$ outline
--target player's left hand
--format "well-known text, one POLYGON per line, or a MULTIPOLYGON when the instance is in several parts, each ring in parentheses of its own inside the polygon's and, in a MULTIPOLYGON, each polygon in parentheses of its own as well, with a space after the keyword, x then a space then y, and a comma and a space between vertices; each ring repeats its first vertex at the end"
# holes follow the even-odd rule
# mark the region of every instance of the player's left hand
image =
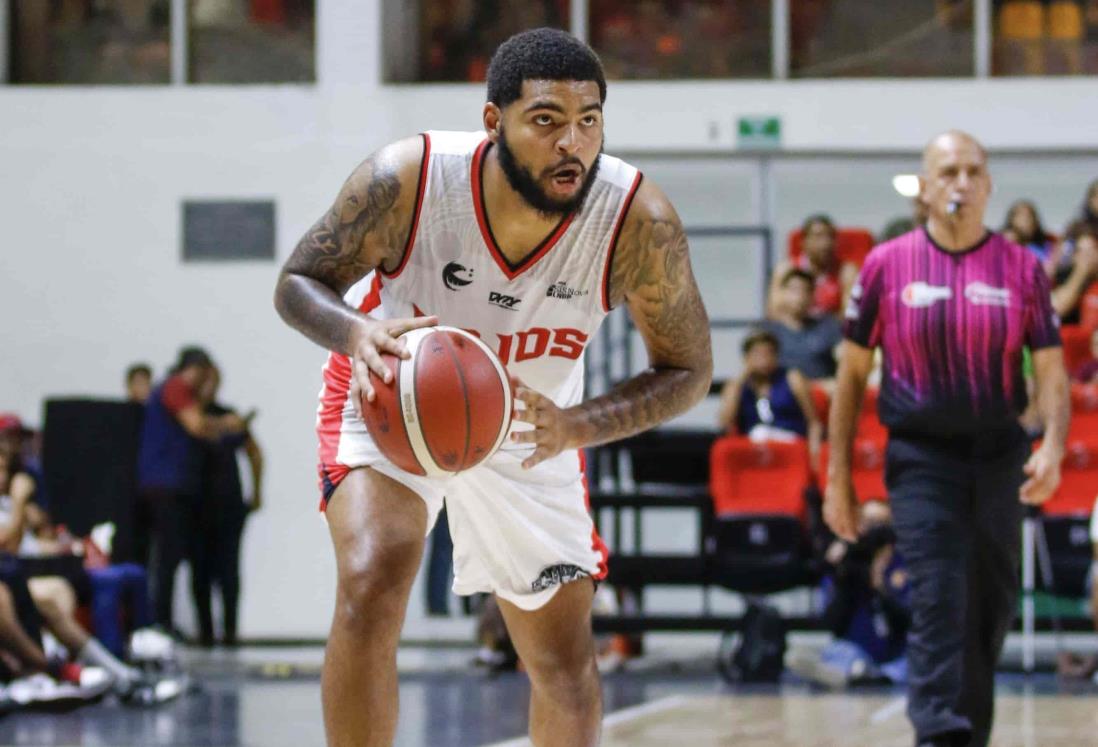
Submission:
POLYGON ((1020 488, 1020 501, 1028 505, 1039 505, 1048 500, 1059 486, 1061 478, 1060 464, 1062 456, 1042 446, 1035 451, 1026 462, 1023 470, 1025 475, 1029 478, 1020 488))
POLYGON ((516 443, 531 443, 535 445, 535 451, 521 463, 524 469, 529 469, 541 462, 556 456, 568 447, 568 429, 565 411, 558 407, 551 399, 528 387, 516 376, 510 375, 515 398, 526 406, 521 410, 516 407, 513 412, 513 420, 533 424, 533 430, 518 431, 511 434, 511 440, 516 443))

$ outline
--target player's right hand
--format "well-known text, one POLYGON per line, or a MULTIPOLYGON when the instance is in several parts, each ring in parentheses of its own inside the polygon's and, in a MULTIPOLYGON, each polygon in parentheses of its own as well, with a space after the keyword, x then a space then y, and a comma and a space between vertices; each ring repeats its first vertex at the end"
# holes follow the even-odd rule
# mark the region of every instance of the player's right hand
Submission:
POLYGON ((829 480, 825 493, 823 511, 825 522, 835 535, 851 544, 857 540, 857 501, 852 486, 849 481, 829 480))
POLYGON ((376 393, 368 375, 371 371, 388 385, 392 379, 392 373, 383 361, 382 354, 387 353, 406 359, 411 358, 404 342, 398 339, 403 334, 414 329, 438 325, 438 318, 434 316, 388 320, 363 319, 352 333, 352 354, 351 400, 356 411, 361 418, 361 398, 363 394, 370 403, 376 399, 376 393))

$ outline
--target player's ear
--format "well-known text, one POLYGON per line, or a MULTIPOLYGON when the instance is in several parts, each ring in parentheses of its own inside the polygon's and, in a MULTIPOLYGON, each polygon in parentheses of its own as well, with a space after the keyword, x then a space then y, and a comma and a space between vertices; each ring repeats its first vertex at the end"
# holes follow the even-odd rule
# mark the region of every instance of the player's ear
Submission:
POLYGON ((502 113, 499 107, 494 103, 490 102, 486 102, 483 111, 483 124, 490 140, 494 143, 498 142, 500 132, 502 124, 502 113))

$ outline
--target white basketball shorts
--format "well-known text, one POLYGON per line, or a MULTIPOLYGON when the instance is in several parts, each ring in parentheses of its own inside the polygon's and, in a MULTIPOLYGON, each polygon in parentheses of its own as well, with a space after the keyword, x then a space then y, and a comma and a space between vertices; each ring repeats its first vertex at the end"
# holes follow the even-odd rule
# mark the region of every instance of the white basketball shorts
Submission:
POLYGON ((427 531, 431 530, 445 501, 454 548, 454 592, 463 595, 489 591, 525 610, 535 610, 548 602, 563 583, 584 577, 600 580, 606 576, 607 549, 595 529, 590 514, 582 452, 566 451, 525 471, 520 463, 530 452, 529 445, 516 446, 509 443, 486 462, 451 478, 426 478, 407 472, 388 461, 379 451, 347 395, 350 369, 345 356, 333 356, 326 368, 318 415, 320 506, 322 512, 341 481, 354 468, 369 467, 411 489, 426 503, 428 516, 427 531))

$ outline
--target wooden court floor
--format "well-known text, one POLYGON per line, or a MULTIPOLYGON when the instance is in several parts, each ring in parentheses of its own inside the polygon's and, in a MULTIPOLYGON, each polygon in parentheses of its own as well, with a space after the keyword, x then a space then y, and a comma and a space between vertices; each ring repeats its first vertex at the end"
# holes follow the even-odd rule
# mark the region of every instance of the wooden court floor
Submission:
MULTIPOLYGON (((751 695, 671 696, 607 715, 601 747, 829 747, 843 745, 874 747, 911 747, 914 737, 905 716, 905 700, 899 695, 803 694, 751 695)), ((992 740, 993 747, 1082 747, 1098 744, 1098 695, 1004 694, 997 698, 996 728, 992 740)), ((530 744, 525 738, 501 743, 495 747, 518 747, 530 744)))

